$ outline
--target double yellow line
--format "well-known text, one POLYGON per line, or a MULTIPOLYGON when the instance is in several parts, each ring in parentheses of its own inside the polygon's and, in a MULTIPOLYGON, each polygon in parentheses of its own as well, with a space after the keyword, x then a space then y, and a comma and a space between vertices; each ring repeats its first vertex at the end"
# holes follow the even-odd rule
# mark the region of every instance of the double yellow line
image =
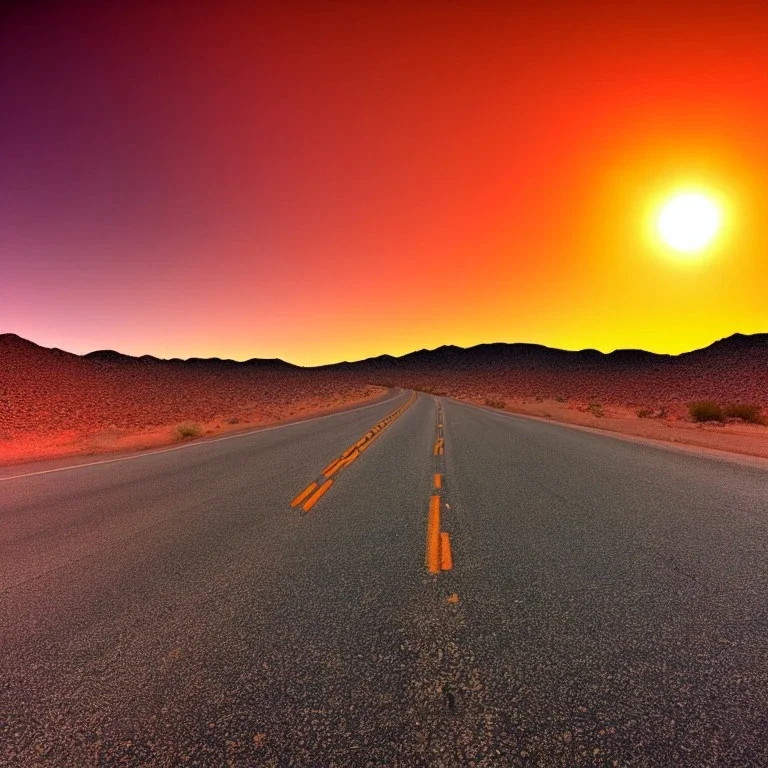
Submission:
MULTIPOLYGON (((453 564, 449 532, 441 531, 441 512, 443 481, 443 476, 440 471, 435 471, 433 478, 433 493, 430 498, 427 526, 426 559, 427 570, 432 574, 438 574, 444 571, 452 569, 453 564)), ((438 402, 437 423, 437 435, 433 451, 433 456, 441 458, 444 454, 444 445, 442 409, 438 402)), ((442 469, 443 460, 438 458, 436 462, 436 470, 442 469)))
POLYGON ((306 512, 310 511, 315 504, 329 489, 334 482, 332 476, 355 461, 381 434, 388 427, 416 401, 416 394, 412 393, 408 400, 401 406, 378 422, 355 443, 349 447, 337 458, 332 461, 322 472, 321 476, 311 483, 291 501, 291 507, 302 505, 302 509, 306 512))
POLYGON ((450 538, 448 532, 440 530, 440 517, 441 497, 437 494, 433 494, 430 499, 427 533, 427 567, 430 573, 437 574, 443 571, 451 570, 453 565, 450 538))

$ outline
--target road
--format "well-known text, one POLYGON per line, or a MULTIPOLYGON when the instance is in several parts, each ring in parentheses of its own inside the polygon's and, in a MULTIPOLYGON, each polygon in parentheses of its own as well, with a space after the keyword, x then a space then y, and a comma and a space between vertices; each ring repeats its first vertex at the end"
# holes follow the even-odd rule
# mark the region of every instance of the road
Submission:
POLYGON ((18 467, 0 473, 0 764, 6 766, 651 766, 768 766, 768 471, 758 466, 632 442, 408 392, 396 392, 389 400, 345 413, 184 448, 60 471, 18 467))

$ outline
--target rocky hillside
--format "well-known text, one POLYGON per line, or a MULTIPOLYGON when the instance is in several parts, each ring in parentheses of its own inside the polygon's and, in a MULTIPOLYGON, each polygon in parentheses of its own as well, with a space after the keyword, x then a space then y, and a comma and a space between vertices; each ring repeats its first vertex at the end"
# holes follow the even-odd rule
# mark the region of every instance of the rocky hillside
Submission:
POLYGON ((252 360, 241 363, 225 360, 161 360, 147 356, 136 358, 105 350, 81 356, 39 346, 12 334, 0 335, 0 447, 9 451, 9 444, 33 446, 39 443, 62 443, 105 430, 124 434, 183 422, 236 421, 243 423, 266 423, 311 410, 321 410, 365 397, 373 391, 357 378, 343 372, 303 370, 279 360, 252 360))

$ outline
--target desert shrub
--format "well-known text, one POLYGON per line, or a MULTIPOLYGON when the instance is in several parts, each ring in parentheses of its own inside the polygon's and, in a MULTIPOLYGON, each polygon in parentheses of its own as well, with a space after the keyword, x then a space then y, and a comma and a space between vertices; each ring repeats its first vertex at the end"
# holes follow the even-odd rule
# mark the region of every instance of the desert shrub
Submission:
POLYGON ((666 419, 668 416, 668 412, 666 408, 667 407, 662 406, 659 411, 658 415, 658 418, 662 419, 666 419))
POLYGON ((727 406, 725 410, 725 417, 737 418, 749 423, 762 424, 766 423, 759 406, 752 404, 738 403, 727 406))
POLYGON ((635 414, 640 418, 649 418, 653 417, 653 410, 649 409, 638 409, 635 414))
POLYGON ((176 432, 179 438, 184 439, 198 437, 202 432, 200 425, 193 423, 184 423, 176 426, 176 432))
POLYGON ((561 403, 565 403, 567 402, 567 398, 563 396, 560 396, 556 397, 556 402, 561 403))
POLYGON ((724 415, 722 409, 716 402, 709 400, 703 400, 692 403, 689 407, 689 412, 692 420, 697 422, 716 421, 720 422, 724 420, 724 415))
POLYGON ((506 405, 505 401, 491 399, 490 397, 485 400, 485 405, 494 408, 503 409, 506 405))
POLYGON ((237 417, 232 417, 227 420, 227 424, 234 425, 240 423, 240 419, 237 417))
POLYGON ((596 402, 590 403, 588 408, 589 412, 593 414, 596 417, 604 417, 604 411, 602 405, 596 402))

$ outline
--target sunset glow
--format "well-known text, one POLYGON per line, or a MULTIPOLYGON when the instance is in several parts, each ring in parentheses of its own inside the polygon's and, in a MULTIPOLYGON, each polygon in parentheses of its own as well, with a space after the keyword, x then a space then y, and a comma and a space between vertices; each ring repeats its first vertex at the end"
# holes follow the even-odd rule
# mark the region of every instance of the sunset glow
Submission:
POLYGON ((0 27, 0 97, 5 108, 0 130, 1 330, 79 353, 102 348, 161 356, 277 357, 309 365, 451 344, 522 340, 572 349, 642 348, 675 354, 732 334, 768 330, 764 282, 768 234, 768 45, 768 13, 761 3, 736 4, 725 14, 708 13, 708 4, 527 4, 416 3, 191 5, 180 15, 175 4, 135 3, 127 15, 111 4, 14 4, 0 27), (715 220, 696 230, 659 220, 661 209, 679 192, 700 192, 722 210, 721 227, 701 250, 715 220))

